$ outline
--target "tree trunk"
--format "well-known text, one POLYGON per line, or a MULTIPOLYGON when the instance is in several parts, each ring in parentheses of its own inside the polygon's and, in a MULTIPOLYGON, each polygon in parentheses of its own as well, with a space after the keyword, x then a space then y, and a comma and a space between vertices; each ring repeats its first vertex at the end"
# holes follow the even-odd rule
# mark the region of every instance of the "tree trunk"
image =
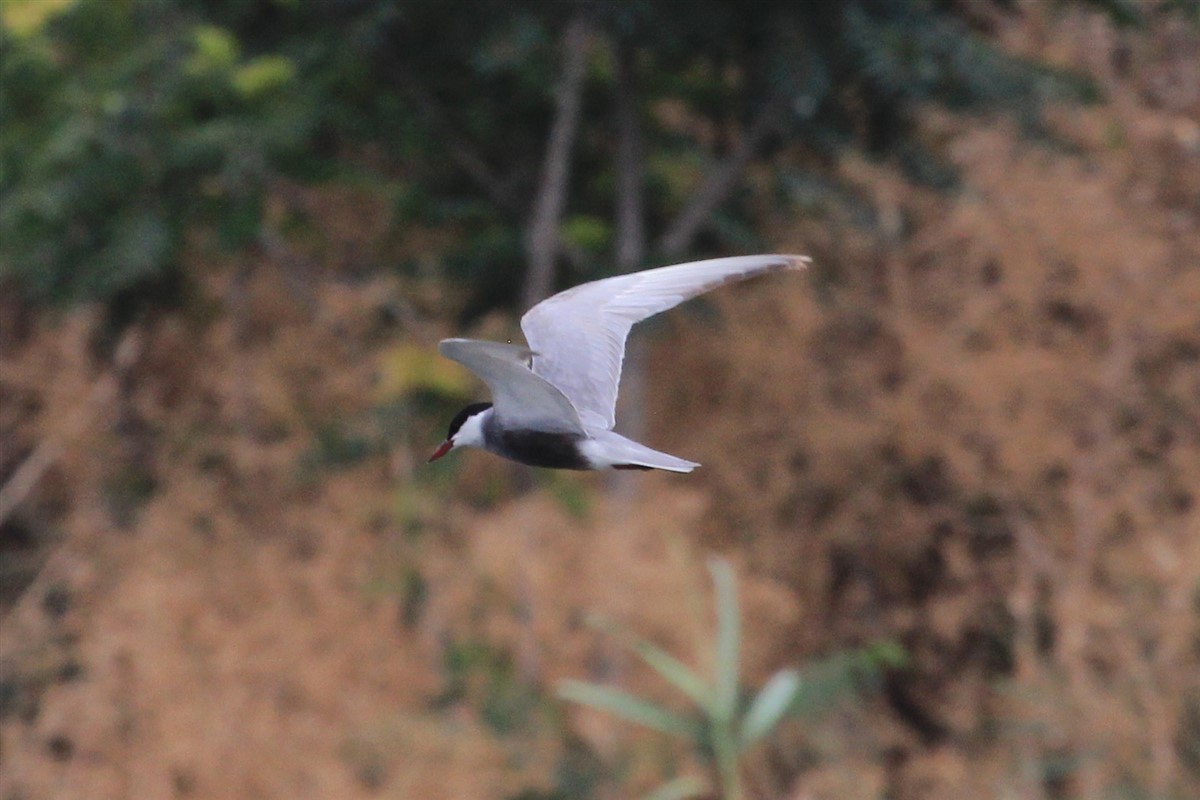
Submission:
POLYGON ((562 76, 556 91, 556 110, 547 145, 541 180, 527 234, 528 271, 522 297, 524 308, 529 308, 548 295, 553 285, 554 263, 559 248, 558 230, 565 203, 570 174, 570 157, 578 132, 587 53, 590 36, 589 25, 583 16, 577 16, 569 23, 563 36, 564 63, 562 76))

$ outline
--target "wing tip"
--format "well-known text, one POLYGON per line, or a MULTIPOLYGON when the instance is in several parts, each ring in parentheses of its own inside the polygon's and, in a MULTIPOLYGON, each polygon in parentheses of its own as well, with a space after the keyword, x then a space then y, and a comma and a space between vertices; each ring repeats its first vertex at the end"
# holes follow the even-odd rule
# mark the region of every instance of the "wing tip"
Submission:
POLYGON ((784 268, 790 270, 799 270, 807 268, 812 262, 812 258, 806 255, 780 254, 778 257, 786 261, 784 268))
POLYGON ((691 473, 694 470, 702 466, 700 463, 677 457, 671 456, 671 462, 654 464, 650 468, 657 470, 683 474, 691 473))

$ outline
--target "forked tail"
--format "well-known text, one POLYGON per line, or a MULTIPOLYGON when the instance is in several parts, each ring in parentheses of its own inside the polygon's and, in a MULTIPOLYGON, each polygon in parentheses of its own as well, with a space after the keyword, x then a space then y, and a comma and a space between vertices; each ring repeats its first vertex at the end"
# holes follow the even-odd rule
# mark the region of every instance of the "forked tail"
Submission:
POLYGON ((596 468, 635 469, 655 469, 687 474, 701 465, 651 448, 611 431, 592 431, 592 438, 581 445, 582 452, 596 468))

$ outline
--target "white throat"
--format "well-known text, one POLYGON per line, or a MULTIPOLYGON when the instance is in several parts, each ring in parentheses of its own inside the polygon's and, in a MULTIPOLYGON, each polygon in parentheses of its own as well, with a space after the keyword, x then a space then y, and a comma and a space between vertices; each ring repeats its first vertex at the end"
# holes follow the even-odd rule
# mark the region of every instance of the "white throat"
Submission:
POLYGON ((490 418, 494 409, 488 408, 467 418, 455 434, 452 440, 455 447, 472 447, 483 448, 485 444, 483 425, 486 418, 490 418))

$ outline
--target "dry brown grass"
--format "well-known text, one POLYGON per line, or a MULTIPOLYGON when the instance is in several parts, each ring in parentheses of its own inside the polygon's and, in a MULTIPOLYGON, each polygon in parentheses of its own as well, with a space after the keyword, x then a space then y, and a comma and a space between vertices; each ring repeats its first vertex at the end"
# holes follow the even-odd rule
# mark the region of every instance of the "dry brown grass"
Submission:
MULTIPOLYGON (((967 127, 931 117, 929 134, 948 141, 967 188, 955 199, 936 198, 904 185, 886 170, 854 162, 844 165, 846 178, 875 193, 882 214, 915 225, 911 237, 844 243, 824 260, 833 285, 823 295, 803 286, 753 287, 716 301, 729 311, 724 336, 688 331, 706 346, 658 362, 661 390, 711 369, 702 391, 656 401, 689 419, 712 419, 737 408, 738 424, 713 428, 697 458, 710 464, 718 514, 707 525, 709 540, 753 553, 751 564, 794 585, 804 615, 795 644, 802 655, 847 642, 898 634, 914 654, 915 675, 888 688, 889 699, 919 734, 892 740, 898 796, 1102 797, 1113 791, 1156 797, 1190 796, 1195 766, 1181 764, 1180 751, 1195 747, 1198 639, 1200 435, 1200 193, 1200 100, 1192 73, 1198 42, 1172 29, 1169 48, 1135 50, 1130 75, 1172 83, 1171 103, 1134 77, 1099 74, 1112 104, 1056 116, 1056 133, 1082 148, 1078 158, 1022 142, 1005 126, 967 127)), ((1112 63, 1126 39, 1092 37, 1093 20, 1068 22, 1063 56, 1112 63)))

